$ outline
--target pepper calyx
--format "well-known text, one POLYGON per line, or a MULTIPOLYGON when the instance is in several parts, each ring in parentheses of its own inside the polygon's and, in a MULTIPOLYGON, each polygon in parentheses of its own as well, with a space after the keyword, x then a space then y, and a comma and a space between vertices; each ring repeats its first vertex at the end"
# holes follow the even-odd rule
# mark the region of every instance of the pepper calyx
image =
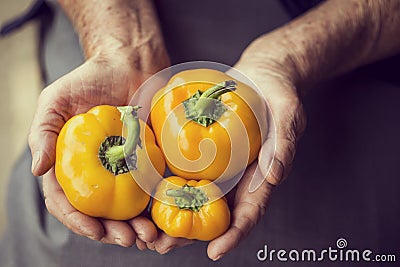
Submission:
POLYGON ((166 191, 166 195, 169 196, 174 197, 175 201, 175 203, 178 207, 180 209, 187 209, 198 212, 205 203, 209 200, 208 198, 202 189, 185 184, 182 188, 178 189, 169 189, 166 191))
POLYGON ((140 107, 125 106, 116 108, 121 112, 121 120, 127 128, 127 137, 125 138, 121 136, 109 136, 103 141, 99 148, 98 156, 102 164, 107 170, 116 175, 128 172, 128 171, 137 169, 137 155, 136 153, 137 147, 142 148, 140 136, 140 123, 137 115, 137 111, 140 107))
POLYGON ((186 118, 191 120, 205 127, 207 127, 217 121, 227 109, 222 102, 220 98, 222 94, 236 90, 236 82, 233 80, 228 80, 215 85, 203 92, 198 91, 191 97, 183 102, 186 118))

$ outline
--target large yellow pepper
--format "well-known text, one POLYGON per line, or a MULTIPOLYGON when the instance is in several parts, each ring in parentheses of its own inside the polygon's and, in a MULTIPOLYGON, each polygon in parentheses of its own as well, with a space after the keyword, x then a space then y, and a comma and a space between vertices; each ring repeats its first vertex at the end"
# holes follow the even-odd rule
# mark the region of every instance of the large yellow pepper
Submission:
POLYGON ((62 129, 57 140, 55 171, 57 179, 71 204, 78 210, 90 216, 119 220, 131 219, 141 213, 146 207, 151 197, 139 187, 135 179, 143 179, 148 176, 161 176, 165 170, 165 162, 162 154, 155 142, 154 136, 150 128, 142 121, 137 118, 136 109, 132 107, 124 107, 118 108, 104 105, 95 107, 84 114, 77 115, 68 120, 62 129), (122 135, 124 129, 127 133, 126 140, 122 135), (143 143, 142 148, 136 147, 141 145, 141 139, 143 143), (124 121, 125 128, 119 118, 124 121))
POLYGON ((206 241, 212 240, 221 235, 228 229, 230 222, 230 212, 225 198, 218 198, 221 194, 220 189, 212 182, 208 180, 194 181, 196 180, 187 180, 177 176, 171 176, 161 181, 157 188, 152 205, 151 212, 152 218, 156 225, 168 235, 174 237, 181 237, 206 241))
POLYGON ((190 179, 201 180, 230 179, 245 169, 247 165, 256 159, 259 151, 266 126, 265 117, 267 113, 265 103, 255 91, 247 85, 233 79, 226 74, 215 70, 207 69, 196 69, 181 72, 175 75, 169 80, 168 84, 155 94, 152 101, 151 118, 152 126, 158 143, 163 151, 168 167, 176 175, 190 179))

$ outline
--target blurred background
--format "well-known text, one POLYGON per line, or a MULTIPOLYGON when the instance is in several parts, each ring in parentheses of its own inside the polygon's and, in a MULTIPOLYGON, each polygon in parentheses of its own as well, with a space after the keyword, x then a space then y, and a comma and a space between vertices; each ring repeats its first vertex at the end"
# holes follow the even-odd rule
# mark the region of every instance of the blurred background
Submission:
MULTIPOLYGON (((0 157, 0 237, 3 233, 7 220, 5 212, 7 183, 12 168, 17 163, 17 158, 26 147, 28 132, 36 104, 36 100, 42 85, 41 84, 39 66, 37 59, 37 42, 38 38, 37 34, 38 28, 37 22, 32 21, 6 37, 0 37, 0 146, 1 150, 0 157)), ((2 25, 7 21, 24 11, 30 4, 31 0, 0 0, 0 25, 2 25)))

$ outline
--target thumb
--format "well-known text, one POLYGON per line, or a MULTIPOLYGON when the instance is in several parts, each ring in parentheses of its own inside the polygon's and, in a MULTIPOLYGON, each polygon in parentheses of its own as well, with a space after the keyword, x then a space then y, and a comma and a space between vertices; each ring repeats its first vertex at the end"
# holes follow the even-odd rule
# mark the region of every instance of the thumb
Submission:
POLYGON ((249 187, 249 191, 252 192, 256 190, 263 182, 265 177, 266 181, 273 185, 278 185, 289 175, 296 150, 297 142, 303 133, 306 125, 306 116, 302 105, 298 98, 294 98, 278 102, 270 102, 271 107, 271 111, 273 114, 273 129, 268 135, 261 148, 258 159, 258 167, 263 176, 254 176, 249 187))
POLYGON ((262 173, 264 174, 263 176, 269 183, 273 185, 277 185, 281 183, 288 175, 292 167, 292 163, 295 155, 296 146, 296 142, 297 138, 293 137, 293 139, 282 136, 276 136, 276 138, 271 138, 266 140, 262 146, 259 154, 258 163, 262 173), (272 146, 274 141, 276 145, 275 148, 275 152, 271 161, 271 155, 265 152, 272 146), (266 169, 265 166, 269 166, 269 169, 266 169))
POLYGON ((59 133, 66 120, 62 114, 57 111, 57 106, 64 106, 55 100, 54 95, 49 89, 51 88, 45 88, 39 96, 37 108, 34 116, 31 127, 28 141, 32 156, 32 172, 36 177, 44 174, 54 165, 55 159, 55 153, 56 141, 59 133))
POLYGON ((265 212, 270 197, 272 192, 272 186, 265 181, 255 192, 249 192, 248 188, 251 177, 258 176, 263 177, 262 173, 259 172, 259 168, 256 167, 257 163, 253 163, 247 169, 238 186, 235 197, 230 228, 222 235, 209 243, 207 251, 209 258, 215 261, 219 259, 238 245, 249 233, 256 225, 265 212))
POLYGON ((243 64, 239 62, 235 65, 235 69, 243 72, 251 78, 253 83, 257 85, 258 91, 265 100, 268 108, 266 116, 269 122, 267 135, 259 154, 257 170, 263 175, 254 175, 250 183, 248 190, 253 193, 262 185, 265 180, 272 185, 276 185, 282 182, 288 175, 290 171, 294 157, 297 143, 305 128, 306 122, 306 116, 296 88, 292 82, 279 72, 274 73, 274 70, 265 69, 261 69, 251 64, 243 64))
POLYGON ((276 126, 276 132, 275 137, 267 138, 263 145, 259 155, 259 166, 266 166, 266 161, 268 160, 268 156, 264 152, 268 150, 267 146, 272 145, 269 143, 275 140, 276 148, 269 172, 264 173, 266 171, 264 167, 262 171, 266 178, 267 181, 271 184, 276 185, 280 183, 289 175, 296 150, 297 143, 305 130, 306 122, 306 116, 301 102, 297 97, 292 99, 288 100, 283 104, 275 106, 271 111, 276 114, 274 115, 276 126))

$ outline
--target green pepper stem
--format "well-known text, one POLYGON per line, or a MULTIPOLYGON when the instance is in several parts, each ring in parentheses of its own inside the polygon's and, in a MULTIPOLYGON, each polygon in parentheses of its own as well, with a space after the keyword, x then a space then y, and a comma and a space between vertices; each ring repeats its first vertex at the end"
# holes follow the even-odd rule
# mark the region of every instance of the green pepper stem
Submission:
POLYGON ((121 112, 121 120, 124 124, 127 129, 127 136, 124 145, 114 146, 111 147, 106 151, 105 156, 107 160, 110 164, 113 170, 117 168, 121 160, 125 159, 125 155, 129 156, 135 153, 138 145, 140 146, 140 124, 139 120, 137 116, 137 110, 141 107, 137 106, 134 107, 130 106, 125 106, 116 108, 121 112))
POLYGON ((204 92, 201 95, 197 101, 194 107, 196 111, 198 116, 202 116, 207 109, 213 108, 213 101, 214 101, 219 98, 222 94, 233 91, 236 89, 236 82, 233 80, 228 80, 215 85, 204 92))
POLYGON ((189 209, 193 211, 199 211, 202 206, 208 201, 208 198, 202 189, 194 187, 188 185, 184 185, 182 188, 176 189, 168 189, 166 192, 166 196, 170 196, 175 198, 175 204, 181 209, 189 209))
POLYGON ((194 198, 193 194, 186 192, 181 189, 173 190, 175 189, 168 189, 166 192, 166 194, 167 196, 183 198, 184 200, 189 202, 193 200, 195 197, 194 198))

